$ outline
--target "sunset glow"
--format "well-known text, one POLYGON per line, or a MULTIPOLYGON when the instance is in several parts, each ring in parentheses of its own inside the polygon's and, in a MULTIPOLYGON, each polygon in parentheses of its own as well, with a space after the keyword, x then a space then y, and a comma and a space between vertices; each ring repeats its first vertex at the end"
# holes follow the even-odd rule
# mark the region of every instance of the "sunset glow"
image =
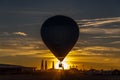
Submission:
MULTIPOLYGON (((81 68, 83 64, 85 65, 85 69, 90 69, 91 67, 91 66, 96 69, 111 69, 111 67, 115 68, 120 69, 120 63, 119 65, 120 59, 120 54, 119 56, 120 50, 120 35, 119 37, 120 31, 119 24, 118 24, 120 20, 120 17, 108 17, 110 18, 106 18, 82 19, 77 19, 77 23, 82 25, 78 25, 81 27, 80 32, 81 34, 79 39, 76 44, 73 48, 68 54, 65 58, 63 62, 64 66, 65 69, 69 69, 70 66, 78 66, 78 69, 82 69, 81 68)), ((32 34, 33 32, 33 30, 31 30, 31 33, 29 33, 25 31, 20 31, 14 30, 16 31, 4 31, 0 32, 0 60, 1 62, 0 63, 12 64, 16 64, 26 66, 33 66, 38 68, 39 70, 40 66, 40 63, 41 59, 45 59, 48 61, 55 61, 55 68, 58 69, 59 69, 59 63, 52 52, 48 49, 39 37, 39 31, 34 34, 32 34), (36 36, 32 37, 34 36, 32 35, 38 35, 36 36)), ((49 64, 48 68, 51 68, 51 64, 52 63, 48 62, 49 64)), ((37 32, 37 27, 34 27, 36 30, 37 32)), ((31 26, 32 29, 33 26, 31 26)), ((15 29, 17 28, 12 28, 15 29)))
MULTIPOLYGON (((61 62, 64 68, 65 69, 69 69, 69 64, 67 62, 63 61, 64 62, 61 62)), ((57 61, 56 65, 55 63, 55 68, 58 69, 62 69, 62 67, 59 67, 60 61, 57 61)))

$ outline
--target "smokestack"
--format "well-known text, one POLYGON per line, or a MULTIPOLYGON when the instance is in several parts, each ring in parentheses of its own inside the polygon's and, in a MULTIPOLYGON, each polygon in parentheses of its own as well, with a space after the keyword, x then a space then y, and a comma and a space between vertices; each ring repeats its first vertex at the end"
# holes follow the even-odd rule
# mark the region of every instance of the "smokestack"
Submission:
POLYGON ((52 63, 52 69, 56 69, 54 67, 54 60, 52 63))
POLYGON ((45 61, 45 70, 47 70, 47 61, 45 61))
POLYGON ((44 70, 44 60, 42 60, 41 63, 41 70, 44 70))

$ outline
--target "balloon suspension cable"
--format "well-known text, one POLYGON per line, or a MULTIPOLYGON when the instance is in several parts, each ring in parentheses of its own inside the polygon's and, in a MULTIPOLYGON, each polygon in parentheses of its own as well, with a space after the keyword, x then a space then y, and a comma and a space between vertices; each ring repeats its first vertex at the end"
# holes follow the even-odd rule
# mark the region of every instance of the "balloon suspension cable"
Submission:
POLYGON ((61 64, 62 62, 63 61, 65 57, 57 57, 60 62, 61 64))

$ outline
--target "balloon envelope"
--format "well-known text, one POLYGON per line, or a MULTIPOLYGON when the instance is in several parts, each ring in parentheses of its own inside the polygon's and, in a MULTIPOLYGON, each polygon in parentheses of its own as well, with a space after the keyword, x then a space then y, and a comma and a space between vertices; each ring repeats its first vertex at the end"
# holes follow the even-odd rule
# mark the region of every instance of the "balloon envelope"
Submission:
POLYGON ((63 60, 65 56, 66 56, 75 44, 78 38, 79 34, 79 30, 78 26, 74 20, 70 18, 65 16, 57 15, 58 16, 54 16, 46 20, 43 24, 41 30, 41 36, 43 40, 46 45, 55 56, 61 61, 63 60))

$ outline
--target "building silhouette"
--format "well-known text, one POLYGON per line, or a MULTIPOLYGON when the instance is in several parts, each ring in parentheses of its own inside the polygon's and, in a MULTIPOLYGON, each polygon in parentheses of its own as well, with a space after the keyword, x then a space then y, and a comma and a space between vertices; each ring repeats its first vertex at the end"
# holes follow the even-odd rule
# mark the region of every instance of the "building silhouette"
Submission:
POLYGON ((34 67, 26 67, 18 65, 4 64, 0 64, 0 74, 3 73, 19 73, 30 72, 34 72, 36 68, 34 67))

